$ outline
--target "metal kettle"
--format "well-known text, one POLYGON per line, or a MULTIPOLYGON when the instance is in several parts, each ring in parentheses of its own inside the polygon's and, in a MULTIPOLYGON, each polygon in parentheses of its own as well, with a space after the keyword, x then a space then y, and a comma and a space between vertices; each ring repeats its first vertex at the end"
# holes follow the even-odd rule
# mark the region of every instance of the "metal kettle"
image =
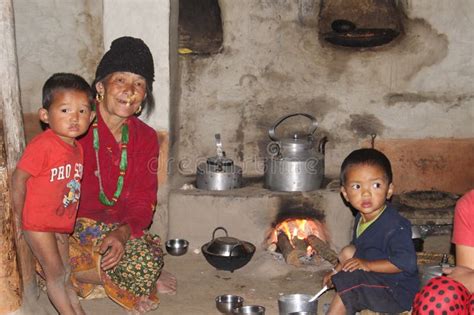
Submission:
POLYGON ((309 191, 317 189, 321 187, 324 176, 324 154, 327 137, 320 138, 318 146, 314 140, 313 135, 318 126, 316 119, 311 115, 304 113, 293 113, 285 116, 279 119, 269 130, 269 136, 272 141, 267 146, 268 156, 265 161, 264 178, 265 176, 265 187, 273 191, 309 191), (310 128, 308 133, 301 135, 297 133, 290 138, 282 139, 278 139, 276 135, 276 128, 284 121, 289 118, 296 116, 303 116, 311 120, 310 128))
POLYGON ((198 189, 209 190, 215 190, 219 191, 240 188, 242 184, 242 168, 234 164, 233 160, 226 157, 222 144, 220 134, 215 134, 216 150, 217 155, 213 157, 209 157, 205 163, 200 163, 197 168, 196 177, 196 185, 198 189))

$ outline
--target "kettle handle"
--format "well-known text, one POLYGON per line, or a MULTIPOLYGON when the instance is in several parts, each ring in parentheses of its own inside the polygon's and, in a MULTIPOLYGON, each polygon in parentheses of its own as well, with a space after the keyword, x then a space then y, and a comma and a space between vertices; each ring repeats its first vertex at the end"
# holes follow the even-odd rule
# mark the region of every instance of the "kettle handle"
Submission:
POLYGON ((228 233, 226 229, 223 227, 218 227, 214 229, 212 236, 212 240, 216 239, 215 238, 215 232, 220 229, 224 231, 226 235, 226 237, 228 237, 228 233))
POLYGON ((309 118, 311 121, 311 127, 308 136, 311 136, 316 130, 318 126, 316 119, 312 116, 308 114, 304 113, 294 113, 281 117, 269 130, 269 137, 274 141, 278 141, 280 140, 276 137, 275 130, 278 125, 288 118, 296 116, 303 116, 309 118))

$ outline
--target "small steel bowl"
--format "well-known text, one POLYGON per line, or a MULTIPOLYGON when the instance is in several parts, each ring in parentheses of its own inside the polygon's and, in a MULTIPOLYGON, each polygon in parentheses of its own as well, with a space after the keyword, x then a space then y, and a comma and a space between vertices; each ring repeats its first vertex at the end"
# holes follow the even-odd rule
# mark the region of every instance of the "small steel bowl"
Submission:
POLYGON ((219 311, 220 312, 224 314, 232 314, 232 310, 235 308, 243 306, 244 299, 240 296, 234 295, 221 295, 216 297, 215 302, 216 300, 216 307, 219 311))
POLYGON ((181 239, 171 239, 165 242, 165 244, 167 252, 171 255, 176 256, 180 256, 186 253, 188 248, 189 243, 187 240, 181 239))
POLYGON ((237 315, 265 315, 265 307, 258 305, 246 305, 248 306, 244 306, 236 308, 235 307, 232 311, 232 314, 237 315))

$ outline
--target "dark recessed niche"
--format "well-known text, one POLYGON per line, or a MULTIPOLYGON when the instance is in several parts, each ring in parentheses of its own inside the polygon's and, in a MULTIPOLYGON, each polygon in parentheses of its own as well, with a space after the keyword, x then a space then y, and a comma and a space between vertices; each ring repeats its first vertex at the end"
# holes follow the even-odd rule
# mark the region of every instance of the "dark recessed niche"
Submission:
POLYGON ((358 48, 373 47, 384 45, 390 42, 399 36, 403 32, 402 21, 403 14, 401 6, 398 6, 395 0, 321 0, 321 6, 319 20, 319 29, 320 37, 326 41, 334 45, 358 48))
POLYGON ((179 48, 181 53, 186 53, 206 55, 220 52, 223 41, 223 33, 220 7, 217 0, 179 0, 179 48))

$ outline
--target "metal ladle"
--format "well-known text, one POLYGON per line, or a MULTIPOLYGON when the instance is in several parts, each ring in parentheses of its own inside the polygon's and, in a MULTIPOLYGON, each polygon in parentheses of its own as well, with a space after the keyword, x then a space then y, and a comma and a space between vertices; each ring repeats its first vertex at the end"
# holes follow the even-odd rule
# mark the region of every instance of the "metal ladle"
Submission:
POLYGON ((308 302, 310 302, 310 303, 314 301, 324 293, 328 290, 328 286, 326 284, 322 289, 315 294, 308 302))

